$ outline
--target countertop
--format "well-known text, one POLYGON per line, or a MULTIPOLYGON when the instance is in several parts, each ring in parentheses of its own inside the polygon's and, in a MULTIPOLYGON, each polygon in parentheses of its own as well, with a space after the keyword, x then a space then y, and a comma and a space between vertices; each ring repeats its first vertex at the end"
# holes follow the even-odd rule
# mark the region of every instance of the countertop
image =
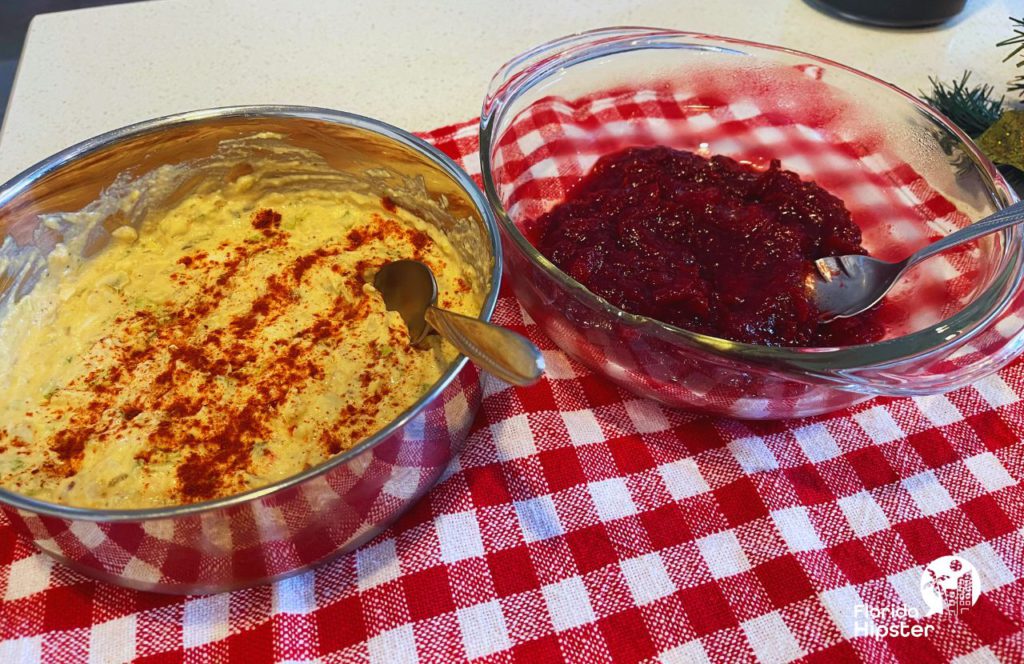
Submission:
POLYGON ((744 38, 811 52, 856 67, 915 93, 927 87, 929 74, 951 80, 967 68, 999 89, 1014 75, 1012 63, 1000 62, 1009 49, 995 49, 994 43, 1010 35, 1011 0, 969 0, 963 13, 947 25, 927 30, 894 30, 862 26, 829 17, 801 0, 765 0, 755 3, 742 0, 606 0, 598 4, 577 0, 467 1, 439 3, 385 0, 369 3, 335 0, 304 3, 269 0, 159 0, 36 16, 30 27, 0 138, 0 182, 54 152, 99 133, 140 120, 192 109, 237 104, 282 103, 330 107, 372 116, 416 132, 476 117, 492 73, 510 57, 536 44, 569 33, 610 25, 646 25, 744 38))

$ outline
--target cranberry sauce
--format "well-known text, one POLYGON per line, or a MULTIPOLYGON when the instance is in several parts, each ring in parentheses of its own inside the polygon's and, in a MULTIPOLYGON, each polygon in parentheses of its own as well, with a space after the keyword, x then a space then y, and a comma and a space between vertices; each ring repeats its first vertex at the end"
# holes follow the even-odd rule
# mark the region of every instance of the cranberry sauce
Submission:
POLYGON ((763 171, 722 156, 706 159, 693 153, 656 147, 633 148, 602 157, 565 200, 536 221, 536 247, 569 275, 620 308, 690 330, 737 341, 776 346, 826 346, 859 344, 879 340, 884 332, 871 313, 823 325, 805 287, 815 259, 831 255, 863 254, 860 231, 841 201, 813 183, 801 181, 795 173, 781 169, 777 160, 763 171))

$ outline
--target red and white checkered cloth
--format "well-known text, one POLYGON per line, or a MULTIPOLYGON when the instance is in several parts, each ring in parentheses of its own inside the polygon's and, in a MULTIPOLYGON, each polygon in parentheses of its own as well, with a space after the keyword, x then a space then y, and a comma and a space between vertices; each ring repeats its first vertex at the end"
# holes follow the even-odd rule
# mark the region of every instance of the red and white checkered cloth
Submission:
MULTIPOLYGON (((513 388, 485 376, 483 406, 464 450, 434 489, 397 523, 362 549, 278 584, 211 596, 186 598, 141 593, 87 579, 50 561, 0 517, 0 663, 42 660, 60 662, 300 661, 393 663, 415 661, 630 661, 657 658, 667 662, 808 661, 1024 661, 1024 364, 1017 363, 973 386, 943 396, 876 400, 828 416, 783 422, 745 422, 671 410, 622 392, 567 358, 543 336, 506 291, 494 319, 529 335, 544 351, 549 375, 531 388, 513 388), (858 605, 927 612, 919 585, 925 564, 953 553, 978 570, 982 592, 976 604, 959 616, 946 612, 911 623, 931 628, 926 638, 864 636, 863 631, 887 622, 859 617, 858 605)), ((475 175, 479 173, 475 122, 432 131, 427 137, 475 175)))

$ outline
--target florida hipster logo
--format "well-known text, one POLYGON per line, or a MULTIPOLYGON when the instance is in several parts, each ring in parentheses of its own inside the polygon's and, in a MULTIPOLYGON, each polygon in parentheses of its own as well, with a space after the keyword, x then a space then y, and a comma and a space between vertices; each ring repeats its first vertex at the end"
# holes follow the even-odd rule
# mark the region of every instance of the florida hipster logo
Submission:
POLYGON ((973 565, 963 558, 956 556, 943 556, 926 565, 920 578, 920 591, 928 611, 924 614, 915 606, 877 607, 860 603, 854 607, 854 636, 872 636, 881 638, 900 636, 918 637, 930 635, 936 627, 936 622, 922 623, 922 619, 939 614, 945 619, 959 616, 977 602, 981 590, 979 574, 973 565))
POLYGON ((971 563, 957 556, 944 556, 933 561, 925 567, 921 577, 920 585, 922 596, 928 608, 927 617, 945 611, 958 616, 976 603, 980 594, 980 582, 978 572, 971 563))

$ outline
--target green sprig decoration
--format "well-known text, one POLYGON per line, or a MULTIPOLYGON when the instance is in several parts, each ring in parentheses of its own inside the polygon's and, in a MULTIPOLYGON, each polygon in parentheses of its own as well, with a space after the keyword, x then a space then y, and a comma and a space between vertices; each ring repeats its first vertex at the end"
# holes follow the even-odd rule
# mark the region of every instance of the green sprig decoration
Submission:
MULTIPOLYGON (((1017 27, 1013 29, 1015 36, 996 43, 998 47, 1011 46, 1016 46, 1002 61, 1006 62, 1024 50, 1024 18, 1009 18, 1017 27)), ((1014 77, 1007 88, 1011 92, 1017 92, 1024 100, 1024 75, 1014 77)), ((1024 67, 1024 56, 1016 64, 1016 68, 1024 67)))
POLYGON ((993 86, 984 84, 973 86, 968 85, 971 72, 965 71, 961 79, 948 85, 934 78, 929 77, 932 87, 931 93, 922 93, 923 98, 932 106, 942 113, 973 138, 978 137, 997 121, 1001 115, 1004 97, 993 99, 994 90, 993 86))
MULTIPOLYGON (((1004 104, 1006 96, 995 99, 993 85, 982 84, 973 86, 969 84, 970 72, 966 70, 961 78, 948 84, 930 77, 931 93, 921 93, 922 98, 975 139, 980 150, 995 163, 1011 185, 1024 197, 1024 107, 1019 103, 1004 104)), ((1015 65, 1016 69, 1024 68, 1024 18, 1009 17, 1013 36, 998 42, 997 47, 1012 47, 1003 63, 1021 55, 1015 65)), ((1024 99, 1024 75, 1019 75, 1008 82, 1007 91, 1024 99)))

